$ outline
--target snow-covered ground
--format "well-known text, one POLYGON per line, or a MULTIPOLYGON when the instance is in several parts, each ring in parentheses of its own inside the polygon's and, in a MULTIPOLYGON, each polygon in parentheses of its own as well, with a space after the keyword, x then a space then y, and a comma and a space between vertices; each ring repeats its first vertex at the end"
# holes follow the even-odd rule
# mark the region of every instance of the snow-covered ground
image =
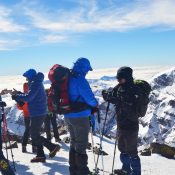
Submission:
MULTIPOLYGON (((17 169, 17 174, 20 175, 69 175, 68 166, 68 155, 69 145, 62 143, 62 148, 55 158, 52 159, 48 158, 48 152, 49 151, 45 150, 47 157, 47 159, 46 163, 40 163, 32 164, 31 165, 30 160, 35 155, 31 154, 31 146, 28 146, 29 153, 21 153, 21 148, 20 144, 18 149, 14 149, 14 153, 17 169)), ((175 169, 174 164, 175 166, 175 160, 167 159, 156 154, 154 154, 150 157, 141 157, 142 167, 142 175, 174 175, 175 169)), ((105 151, 109 154, 108 156, 104 156, 104 168, 105 172, 104 175, 109 175, 111 173, 114 150, 114 141, 112 141, 106 138, 104 138, 103 147, 105 151)), ((95 166, 92 151, 88 151, 89 161, 89 166, 91 171, 93 170, 95 166)), ((117 168, 121 168, 121 164, 119 160, 119 153, 118 150, 116 154, 115 165, 115 169, 117 168)), ((99 138, 94 136, 94 140, 95 144, 99 144, 99 138)), ((99 163, 99 168, 102 168, 101 158, 100 156, 99 163)), ((100 175, 103 175, 103 171, 100 171, 100 175)), ((89 137, 89 141, 91 142, 91 137, 89 137)))
MULTIPOLYGON (((175 126, 174 112, 174 108, 170 104, 170 100, 174 100, 174 97, 166 92, 174 93, 175 84, 171 85, 175 74, 171 66, 163 67, 165 66, 153 66, 151 67, 138 67, 134 68, 134 77, 137 79, 142 79, 146 80, 150 82, 154 88, 153 98, 149 107, 148 114, 145 118, 142 119, 143 124, 140 128, 140 134, 142 139, 147 142, 153 141, 153 139, 161 140, 163 142, 170 143, 174 143, 173 139, 175 138, 174 131, 172 127, 173 125, 175 126), (164 87, 165 82, 169 82, 171 84, 164 87), (162 74, 161 71, 169 70, 162 74), (162 118, 166 118, 163 122, 162 118), (159 73, 161 75, 155 75, 159 73), (161 138, 162 134, 165 134, 161 138)), ((17 163, 17 171, 19 175, 68 175, 68 153, 69 145, 62 144, 62 149, 54 159, 48 159, 46 164, 31 164, 30 159, 34 156, 30 153, 26 154, 22 154, 20 144, 18 149, 14 150, 15 159, 17 163)), ((100 103, 102 102, 101 110, 102 114, 102 122, 104 118, 105 104, 101 97, 101 90, 116 85, 116 81, 115 77, 117 69, 113 68, 109 69, 95 70, 87 76, 94 92, 100 103)), ((150 157, 141 157, 142 163, 142 169, 143 175, 174 175, 175 169, 175 164, 174 160, 170 160, 162 157, 158 155, 153 155, 150 157)), ((16 110, 14 101, 12 101, 10 95, 4 95, 3 100, 7 102, 8 107, 12 107, 10 112, 7 117, 8 124, 10 131, 19 135, 22 135, 24 129, 21 115, 21 111, 16 110)), ((14 88, 18 90, 22 90, 22 85, 25 80, 23 77, 18 75, 19 76, 6 76, 0 77, 0 91, 5 88, 10 89, 14 88)), ((109 155, 104 158, 105 166, 105 171, 109 172, 111 171, 113 155, 114 142, 105 138, 104 145, 104 149, 109 155)), ((112 105, 109 114, 108 125, 111 133, 115 133, 116 126, 112 117, 114 112, 112 105), (111 129, 111 125, 113 128, 111 129)), ((92 152, 88 152, 89 156, 89 163, 91 170, 94 168, 93 156, 92 152)), ((115 168, 120 168, 121 165, 119 159, 119 153, 117 150, 116 160, 116 164, 115 168)), ((49 87, 49 82, 46 74, 46 76, 44 83, 45 87, 49 87)), ((95 143, 99 142, 98 138, 94 136, 95 143)), ((31 150, 30 145, 28 150, 31 150)), ((48 154, 47 149, 46 152, 48 154)))

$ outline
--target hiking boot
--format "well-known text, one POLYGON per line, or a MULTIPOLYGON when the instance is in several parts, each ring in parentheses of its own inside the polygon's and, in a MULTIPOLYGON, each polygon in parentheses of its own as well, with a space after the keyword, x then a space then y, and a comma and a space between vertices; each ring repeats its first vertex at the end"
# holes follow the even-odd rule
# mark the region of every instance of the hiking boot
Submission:
POLYGON ((70 175, 76 175, 77 168, 76 163, 75 157, 76 153, 76 152, 74 148, 70 148, 69 155, 69 169, 70 175))
POLYGON ((23 153, 27 153, 27 151, 26 146, 22 146, 22 151, 23 153))
POLYGON ((55 142, 59 142, 60 144, 61 140, 60 138, 59 138, 55 138, 55 142))
POLYGON ((46 162, 46 158, 44 157, 39 157, 38 156, 34 157, 32 160, 31 158, 31 163, 40 163, 38 162, 45 163, 46 162))
POLYGON ((53 149, 53 150, 50 151, 49 156, 51 158, 55 157, 56 153, 60 150, 61 147, 59 145, 55 145, 53 149))
POLYGON ((36 146, 32 146, 32 153, 37 153, 37 147, 36 146))
POLYGON ((75 157, 77 168, 77 172, 76 170, 77 174, 78 175, 89 175, 90 173, 88 166, 87 167, 88 162, 88 158, 87 154, 82 154, 76 153, 76 157, 75 157))
POLYGON ((130 175, 127 173, 128 172, 121 169, 116 169, 115 171, 114 169, 114 174, 119 175, 130 175))

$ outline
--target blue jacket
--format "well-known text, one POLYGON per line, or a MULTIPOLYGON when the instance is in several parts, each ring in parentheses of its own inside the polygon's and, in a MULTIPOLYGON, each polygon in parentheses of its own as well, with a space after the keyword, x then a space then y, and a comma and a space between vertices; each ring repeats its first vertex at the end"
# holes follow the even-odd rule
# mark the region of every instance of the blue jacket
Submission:
MULTIPOLYGON (((72 102, 83 102, 87 104, 92 107, 96 107, 98 104, 97 100, 96 100, 94 95, 87 80, 86 81, 85 77, 88 71, 92 69, 90 65, 86 60, 85 62, 81 62, 81 64, 75 64, 72 71, 77 75, 75 76, 71 76, 69 82, 69 97, 72 102)), ((74 118, 89 117, 91 114, 91 110, 90 108, 88 109, 80 112, 74 113, 70 113, 65 115, 65 118, 74 118)))
POLYGON ((44 76, 44 74, 40 73, 38 73, 33 80, 29 84, 29 91, 26 95, 25 93, 16 95, 15 99, 18 101, 28 102, 28 106, 30 115, 30 117, 35 117, 45 115, 47 114, 47 99, 43 84, 44 76))

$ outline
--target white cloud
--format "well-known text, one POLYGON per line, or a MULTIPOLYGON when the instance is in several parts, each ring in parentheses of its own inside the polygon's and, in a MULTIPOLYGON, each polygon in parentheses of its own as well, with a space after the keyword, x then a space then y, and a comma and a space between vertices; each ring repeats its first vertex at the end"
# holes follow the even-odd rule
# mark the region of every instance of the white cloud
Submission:
POLYGON ((47 35, 41 38, 41 42, 48 43, 62 43, 68 41, 68 37, 67 36, 59 35, 47 35))
POLYGON ((89 6, 87 2, 75 9, 68 11, 63 10, 57 11, 50 13, 46 13, 28 10, 26 13, 32 20, 34 27, 48 31, 55 32, 76 32, 76 33, 80 32, 103 31, 125 31, 133 29, 159 26, 160 27, 175 29, 175 9, 174 11, 175 4, 175 0, 138 0, 134 2, 120 7, 119 8, 117 1, 109 4, 113 4, 105 8, 100 8, 98 1, 89 1, 89 6))
POLYGON ((0 39, 0 51, 12 50, 16 48, 16 46, 18 46, 23 42, 20 40, 12 40, 0 39))
POLYGON ((19 25, 12 20, 11 14, 11 10, 2 6, 0 6, 0 32, 7 32, 5 33, 12 32, 20 32, 26 30, 26 28, 24 26, 20 25, 19 25))

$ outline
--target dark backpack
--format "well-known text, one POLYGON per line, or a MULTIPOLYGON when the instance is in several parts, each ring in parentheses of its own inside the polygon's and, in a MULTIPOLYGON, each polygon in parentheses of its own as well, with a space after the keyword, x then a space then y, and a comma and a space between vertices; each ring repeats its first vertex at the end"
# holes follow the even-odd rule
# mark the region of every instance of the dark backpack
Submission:
POLYGON ((149 102, 149 96, 151 91, 151 87, 149 83, 143 80, 135 80, 134 82, 136 90, 136 112, 138 117, 144 117, 146 114, 149 102))
POLYGON ((70 69, 67 68, 63 66, 56 64, 51 68, 49 72, 48 77, 51 82, 51 85, 48 96, 49 96, 52 101, 52 104, 54 111, 55 112, 59 114, 67 114, 73 112, 80 112, 90 107, 86 104, 81 102, 78 102, 79 98, 78 98, 76 102, 71 102, 69 98, 69 80, 71 76, 75 76, 70 69))

